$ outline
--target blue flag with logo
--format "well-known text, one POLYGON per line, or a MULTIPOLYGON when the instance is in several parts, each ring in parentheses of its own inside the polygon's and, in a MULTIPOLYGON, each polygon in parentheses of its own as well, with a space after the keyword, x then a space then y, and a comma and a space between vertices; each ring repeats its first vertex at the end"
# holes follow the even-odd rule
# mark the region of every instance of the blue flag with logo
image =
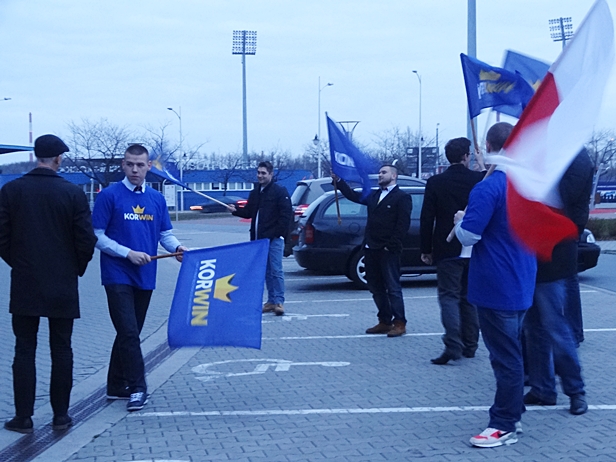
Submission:
POLYGON ((152 164, 150 172, 172 183, 187 189, 192 189, 178 179, 179 175, 179 171, 177 167, 176 163, 168 162, 164 161, 163 156, 151 156, 150 160, 152 164))
MULTIPOLYGON (((503 67, 506 70, 519 73, 531 86, 535 92, 548 71, 550 66, 544 62, 507 49, 505 56, 503 67)), ((505 114, 514 116, 517 111, 517 106, 499 106, 498 111, 505 114)))
POLYGON ((331 118, 326 114, 331 161, 332 171, 339 177, 346 181, 352 181, 361 184, 362 188, 362 198, 367 197, 371 189, 369 174, 377 172, 379 167, 377 160, 361 152, 348 138, 331 118))
POLYGON ((491 66, 467 55, 461 54, 461 59, 467 95, 470 117, 474 118, 480 114, 481 109, 490 107, 500 112, 500 107, 512 107, 512 116, 519 117, 534 94, 534 90, 526 80, 518 73, 491 66))
POLYGON ((232 346, 261 349, 261 339, 262 300, 269 245, 269 240, 262 239, 256 241, 204 249, 192 250, 184 252, 168 323, 168 343, 171 348, 195 346, 232 346))

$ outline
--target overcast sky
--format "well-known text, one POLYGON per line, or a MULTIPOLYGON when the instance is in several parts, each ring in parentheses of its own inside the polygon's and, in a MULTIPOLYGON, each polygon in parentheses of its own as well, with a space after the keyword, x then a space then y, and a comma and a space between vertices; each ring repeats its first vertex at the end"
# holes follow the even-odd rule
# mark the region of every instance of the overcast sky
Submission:
MULTIPOLYGON (((1 0, 0 5, 0 61, 3 65, 0 80, 0 99, 0 144, 29 145, 28 113, 33 113, 33 138, 45 133, 67 136, 67 123, 106 118, 110 123, 137 128, 170 124, 168 132, 176 141, 179 137, 178 119, 167 107, 182 111, 182 129, 186 145, 203 145, 202 152, 242 152, 242 91, 241 56, 231 54, 233 30, 257 30, 257 55, 247 56, 248 142, 249 151, 287 150, 300 155, 318 132, 318 81, 335 84, 321 91, 321 109, 335 119, 360 121, 353 136, 369 145, 378 134, 393 127, 419 129, 419 83, 413 69, 422 77, 422 131, 426 140, 434 138, 438 123, 440 145, 450 138, 466 135, 466 100, 459 54, 467 51, 467 0, 459 0, 121 0, 1 0)), ((508 48, 551 63, 561 51, 561 44, 550 39, 548 19, 571 16, 575 30, 594 1, 590 0, 477 0, 477 59, 499 67, 508 48)), ((616 79, 612 76, 597 128, 616 128, 616 79)), ((325 120, 321 115, 321 136, 326 139, 325 120)), ((616 0, 608 0, 612 12, 616 12, 616 0)), ((479 132, 483 134, 485 122, 479 122, 479 132)))

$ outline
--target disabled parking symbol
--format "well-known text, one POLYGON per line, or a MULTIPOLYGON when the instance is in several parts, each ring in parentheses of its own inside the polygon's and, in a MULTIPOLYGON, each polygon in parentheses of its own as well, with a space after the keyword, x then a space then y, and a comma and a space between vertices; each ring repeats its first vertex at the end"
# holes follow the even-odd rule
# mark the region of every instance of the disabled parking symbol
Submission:
POLYGON ((196 379, 205 382, 218 378, 227 377, 236 377, 263 374, 268 371, 279 372, 286 372, 292 368, 310 366, 333 367, 343 367, 351 364, 348 362, 296 362, 280 359, 241 359, 237 360, 229 360, 203 364, 193 367, 192 370, 195 374, 199 374, 196 379))

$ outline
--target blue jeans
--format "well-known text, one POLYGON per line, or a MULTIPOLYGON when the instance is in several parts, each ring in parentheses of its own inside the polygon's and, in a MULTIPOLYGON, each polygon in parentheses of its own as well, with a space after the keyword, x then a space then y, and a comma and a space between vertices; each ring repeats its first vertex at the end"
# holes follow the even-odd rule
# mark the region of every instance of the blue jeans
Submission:
POLYGON ((152 290, 144 290, 128 285, 117 284, 105 286, 111 320, 117 333, 112 348, 107 381, 107 394, 115 394, 123 391, 127 387, 131 393, 147 391, 144 362, 140 345, 140 334, 144 324, 152 293, 152 290))
POLYGON ((280 238, 275 238, 270 240, 268 258, 267 262, 265 279, 268 296, 267 302, 274 304, 284 304, 284 293, 285 289, 284 284, 284 275, 282 266, 282 262, 284 246, 284 240, 280 238))
POLYGON ((469 259, 458 258, 440 261, 436 264, 437 270, 438 297, 441 310, 441 319, 445 332, 442 338, 445 348, 445 353, 455 358, 460 358, 462 354, 471 355, 478 349, 479 325, 476 307, 467 300, 468 271, 469 259))
POLYGON ((386 324, 392 324, 392 318, 394 322, 402 322, 406 324, 404 303, 400 281, 400 254, 384 250, 374 250, 367 248, 365 249, 365 258, 366 276, 367 284, 378 310, 378 315, 379 322, 386 324))
POLYGON ((542 400, 555 402, 557 395, 555 379, 555 373, 560 376, 564 394, 569 396, 584 395, 584 385, 581 375, 581 369, 577 354, 574 337, 572 331, 564 313, 566 299, 565 278, 557 281, 536 284, 533 305, 529 310, 524 325, 528 356, 527 357, 530 387, 533 394, 542 400))
POLYGON ((583 320, 581 302, 579 283, 579 279, 577 273, 571 276, 570 276, 565 279, 566 300, 565 307, 565 315, 571 327, 577 345, 584 341, 583 320))
POLYGON ((495 428, 507 432, 515 431, 515 423, 521 420, 521 416, 525 409, 523 402, 524 386, 524 373, 521 338, 523 322, 526 310, 500 310, 478 307, 478 316, 483 339, 489 353, 489 357, 496 381, 496 390, 494 402, 489 411, 490 421, 488 427, 495 428))

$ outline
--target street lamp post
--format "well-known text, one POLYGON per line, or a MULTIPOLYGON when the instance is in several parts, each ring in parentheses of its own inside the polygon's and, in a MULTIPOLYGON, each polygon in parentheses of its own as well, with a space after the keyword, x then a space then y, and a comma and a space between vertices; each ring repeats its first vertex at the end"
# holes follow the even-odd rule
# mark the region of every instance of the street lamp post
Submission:
POLYGON ((232 54, 237 55, 242 55, 243 96, 243 159, 246 164, 248 163, 247 138, 247 114, 246 91, 246 55, 255 55, 256 51, 257 31, 235 30, 233 33, 233 41, 232 54))
MULTIPOLYGON (((320 121, 321 117, 321 91, 325 88, 334 84, 332 83, 328 83, 321 87, 320 80, 320 75, 318 81, 318 126, 317 135, 314 139, 318 141, 317 177, 320 178, 322 173, 322 167, 321 163, 322 161, 321 156, 322 158, 321 139, 321 125, 320 121)), ((317 143, 314 144, 317 145, 317 143)))
POLYGON ((423 141, 422 132, 422 128, 421 124, 422 116, 422 82, 421 77, 417 70, 411 71, 417 76, 419 83, 419 138, 418 161, 418 178, 421 179, 422 177, 422 139, 423 141))
MULTIPOLYGON (((181 105, 179 108, 179 113, 174 110, 174 109, 170 107, 166 108, 171 111, 178 117, 179 121, 179 134, 180 138, 179 145, 180 155, 179 164, 180 182, 184 183, 183 182, 184 155, 183 150, 182 122, 181 111, 181 105)), ((180 194, 180 210, 184 212, 184 189, 185 188, 181 187, 180 194)))

